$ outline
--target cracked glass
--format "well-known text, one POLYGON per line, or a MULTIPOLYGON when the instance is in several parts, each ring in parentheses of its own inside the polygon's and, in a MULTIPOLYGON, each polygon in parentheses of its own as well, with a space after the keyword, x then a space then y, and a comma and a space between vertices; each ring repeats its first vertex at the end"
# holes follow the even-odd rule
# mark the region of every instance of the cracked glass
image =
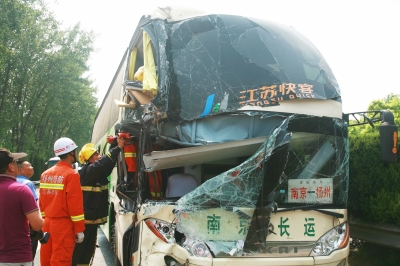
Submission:
POLYGON ((273 215, 277 208, 288 208, 296 206, 324 205, 324 208, 343 208, 347 203, 348 177, 348 163, 347 126, 341 119, 295 115, 291 115, 286 118, 270 135, 256 153, 238 166, 210 179, 188 194, 179 199, 176 203, 175 210, 177 230, 185 235, 186 239, 195 239, 199 241, 204 241, 216 256, 239 256, 252 255, 265 252, 265 242, 268 238, 269 230, 269 218, 273 215))
POLYGON ((177 121, 187 121, 208 116, 237 111, 246 106, 255 106, 264 107, 280 105, 280 102, 298 99, 330 99, 341 102, 339 86, 330 68, 321 54, 312 43, 293 28, 267 21, 236 16, 224 15, 209 15, 189 19, 173 23, 168 23, 158 20, 152 22, 154 31, 158 37, 156 41, 159 52, 158 69, 160 81, 159 93, 153 101, 159 111, 166 111, 169 119, 177 121))
MULTIPOLYGON (((158 80, 158 91, 149 104, 127 111, 126 129, 139 136, 130 124, 150 132, 152 138, 165 150, 193 146, 200 146, 259 137, 266 137, 265 141, 253 155, 245 154, 240 164, 219 175, 213 176, 198 187, 175 202, 149 202, 144 211, 146 215, 155 214, 168 204, 174 204, 176 230, 185 236, 179 244, 192 251, 195 246, 205 244, 215 256, 249 256, 266 253, 266 242, 272 231, 269 222, 271 217, 278 210, 309 206, 322 206, 329 209, 346 209, 348 185, 348 149, 347 124, 340 118, 296 114, 296 109, 278 111, 269 107, 283 106, 284 102, 304 100, 304 107, 309 99, 338 103, 335 108, 341 104, 340 89, 330 68, 321 54, 311 42, 294 29, 268 21, 229 15, 208 15, 169 23, 163 20, 152 20, 143 28, 151 37, 154 46, 158 80), (256 111, 248 107, 260 107, 256 111)), ((322 103, 319 108, 325 107, 322 103)))

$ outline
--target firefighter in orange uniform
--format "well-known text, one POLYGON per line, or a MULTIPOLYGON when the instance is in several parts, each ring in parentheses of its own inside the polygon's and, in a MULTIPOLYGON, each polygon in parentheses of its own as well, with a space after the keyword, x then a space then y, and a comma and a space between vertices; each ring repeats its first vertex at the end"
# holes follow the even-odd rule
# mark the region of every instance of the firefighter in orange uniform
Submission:
POLYGON ((83 197, 80 182, 80 175, 72 168, 71 164, 75 163, 77 155, 76 152, 77 145, 69 138, 59 138, 54 145, 54 151, 56 156, 60 157, 60 161, 54 166, 42 173, 40 180, 40 191, 39 204, 42 216, 45 220, 43 231, 47 231, 51 235, 47 244, 41 246, 40 255, 40 262, 41 266, 46 266, 55 265, 59 266, 66 265, 71 266, 72 262, 72 255, 76 243, 81 243, 84 238, 84 233, 85 226, 84 222, 83 197))

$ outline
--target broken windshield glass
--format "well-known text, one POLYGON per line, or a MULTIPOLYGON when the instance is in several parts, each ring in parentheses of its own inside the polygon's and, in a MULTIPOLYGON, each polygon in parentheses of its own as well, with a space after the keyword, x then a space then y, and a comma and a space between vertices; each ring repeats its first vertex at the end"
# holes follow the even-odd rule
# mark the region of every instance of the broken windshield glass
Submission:
POLYGON ((245 106, 257 106, 261 107, 276 106, 281 102, 297 99, 332 99, 340 102, 340 91, 336 80, 331 70, 320 52, 304 37, 293 28, 271 22, 237 16, 223 15, 209 15, 189 19, 173 23, 157 20, 152 22, 157 36, 160 60, 158 61, 159 93, 153 101, 159 111, 166 111, 170 120, 178 121, 188 121, 199 118, 229 112, 234 112, 245 106))
POLYGON ((271 134, 255 154, 238 166, 210 179, 194 190, 177 201, 175 208, 175 212, 178 231, 184 234, 186 238, 204 241, 214 253, 223 256, 238 256, 256 254, 265 251, 265 242, 268 236, 272 232, 269 226, 269 220, 278 206, 286 208, 309 205, 319 205, 324 204, 324 208, 331 208, 344 207, 347 203, 348 177, 348 149, 346 124, 339 119, 296 115, 288 116, 271 134), (237 248, 238 244, 242 249, 237 248))

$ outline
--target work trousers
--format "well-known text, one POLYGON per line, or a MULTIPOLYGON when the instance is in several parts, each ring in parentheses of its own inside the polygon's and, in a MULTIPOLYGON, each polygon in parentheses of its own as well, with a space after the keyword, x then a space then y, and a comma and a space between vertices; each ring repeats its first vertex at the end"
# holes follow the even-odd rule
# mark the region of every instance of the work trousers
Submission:
POLYGON ((74 227, 73 223, 70 218, 52 218, 46 217, 43 229, 42 228, 43 232, 50 232, 50 237, 47 243, 41 246, 40 255, 40 260, 41 266, 49 266, 53 265, 62 266, 71 266, 72 262, 72 258, 73 252, 75 245, 75 239, 76 235, 74 231, 74 227))
POLYGON ((34 260, 36 253, 38 245, 38 240, 36 239, 36 235, 35 230, 34 232, 31 228, 30 231, 30 236, 32 248, 33 261, 34 260))
POLYGON ((94 256, 96 247, 97 237, 98 224, 85 224, 84 239, 82 243, 77 243, 74 250, 73 255, 73 259, 72 264, 73 266, 82 265, 90 265, 91 261, 94 256))

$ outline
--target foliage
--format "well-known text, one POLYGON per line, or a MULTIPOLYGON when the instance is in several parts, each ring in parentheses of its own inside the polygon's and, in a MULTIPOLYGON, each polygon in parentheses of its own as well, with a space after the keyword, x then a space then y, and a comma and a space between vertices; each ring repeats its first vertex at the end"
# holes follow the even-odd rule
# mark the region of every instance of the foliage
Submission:
MULTIPOLYGON (((400 169, 399 162, 386 165, 381 162, 380 153, 380 142, 378 129, 370 127, 367 130, 366 127, 353 127, 349 135, 350 143, 350 176, 349 199, 349 216, 361 218, 365 221, 388 223, 393 223, 400 226, 400 169)), ((389 110, 393 112, 396 124, 400 125, 400 95, 391 94, 382 100, 375 100, 369 105, 369 110, 389 110)))
POLYGON ((46 8, 43 0, 17 1, 0 0, 0 66, 0 108, 1 116, 0 133, 2 137, 0 141, 0 146, 13 151, 24 151, 28 153, 28 158, 35 168, 35 181, 43 170, 45 160, 54 156, 53 149, 54 140, 64 136, 71 137, 79 147, 90 140, 92 127, 96 111, 96 100, 95 96, 96 88, 92 87, 92 81, 84 75, 89 70, 87 62, 93 50, 94 33, 81 30, 79 24, 67 30, 61 30, 60 24, 46 8))
MULTIPOLYGON (((400 226, 400 167, 399 162, 385 165, 381 162, 380 153, 380 141, 377 127, 373 128, 366 124, 365 126, 353 127, 349 129, 350 147, 350 180, 348 209, 350 218, 357 218, 365 222, 391 223, 400 226)), ((400 265, 400 255, 398 251, 385 247, 359 240, 353 239, 351 243, 349 261, 353 265, 400 265)), ((372 101, 367 110, 389 110, 393 113, 396 125, 400 125, 400 95, 391 94, 382 99, 372 101)))
MULTIPOLYGON (((392 93, 382 99, 374 100, 370 103, 368 107, 368 111, 375 111, 388 110, 392 112, 394 116, 394 121, 396 125, 400 125, 400 94, 394 94, 392 93)), ((367 125, 358 126, 354 127, 350 127, 349 130, 350 135, 353 134, 357 134, 369 132, 374 132, 375 130, 374 128, 367 124, 367 125)), ((350 125, 352 122, 354 121, 350 121, 350 125)))
POLYGON ((400 125, 400 94, 394 94, 392 93, 382 99, 372 101, 369 106, 367 110, 389 110, 393 113, 395 122, 396 125, 400 125))

